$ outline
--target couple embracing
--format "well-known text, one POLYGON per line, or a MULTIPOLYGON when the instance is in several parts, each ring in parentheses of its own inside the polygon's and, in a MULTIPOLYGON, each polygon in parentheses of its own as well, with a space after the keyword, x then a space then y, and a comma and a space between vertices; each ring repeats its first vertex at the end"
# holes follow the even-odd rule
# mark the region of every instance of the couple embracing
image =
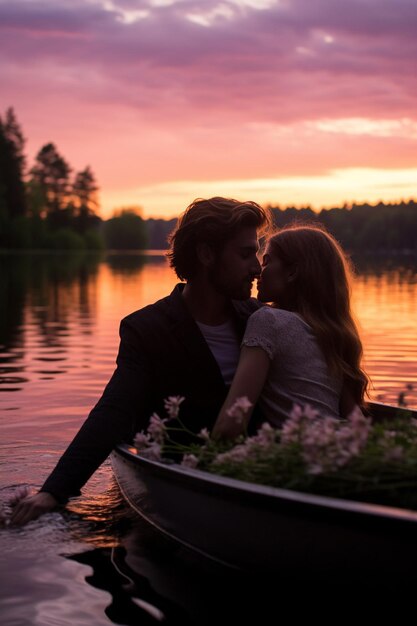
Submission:
POLYGON ((309 405, 323 415, 344 418, 357 406, 362 407, 368 380, 361 367, 362 346, 350 309, 349 267, 344 253, 330 234, 314 226, 293 226, 283 229, 269 237, 260 253, 258 239, 269 227, 269 214, 255 203, 217 197, 207 200, 196 199, 179 219, 170 241, 169 257, 171 265, 182 282, 166 297, 124 318, 120 326, 120 343, 116 369, 97 404, 38 493, 24 498, 14 508, 12 523, 23 524, 75 496, 116 445, 133 439, 135 433, 146 428, 152 413, 163 413, 164 398, 182 395, 181 420, 193 432, 208 428, 215 438, 235 438, 245 428, 252 432, 265 420, 278 427, 290 414, 294 405, 309 405), (227 414, 236 399, 245 395, 255 409, 247 412, 248 424, 238 424, 227 414), (254 279, 258 281, 258 299, 250 298, 254 279))

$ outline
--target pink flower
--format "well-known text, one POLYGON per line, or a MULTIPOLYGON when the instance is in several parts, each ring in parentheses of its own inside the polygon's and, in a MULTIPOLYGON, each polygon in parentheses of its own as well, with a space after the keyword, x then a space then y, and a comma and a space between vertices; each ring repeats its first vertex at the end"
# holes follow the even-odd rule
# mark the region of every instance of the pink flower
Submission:
POLYGON ((402 446, 398 445, 391 448, 388 448, 384 456, 384 461, 389 462, 400 462, 404 460, 404 449, 402 446))
POLYGON ((185 454, 181 462, 181 465, 192 469, 196 468, 198 464, 198 460, 196 456, 192 454, 185 454))
POLYGON ((149 447, 141 451, 141 456, 150 460, 158 461, 161 460, 161 447, 162 446, 157 443, 152 443, 149 447))
POLYGON ((172 419, 177 417, 179 412, 179 408, 181 404, 185 398, 181 396, 171 396, 164 400, 164 406, 170 418, 172 419))
POLYGON ((243 444, 239 444, 227 452, 221 453, 216 456, 213 461, 214 466, 229 462, 241 462, 247 460, 250 454, 250 449, 247 445, 243 444))
POLYGON ((298 443, 301 447, 301 455, 307 465, 307 471, 311 474, 319 474, 325 471, 334 471, 349 462, 351 458, 358 455, 367 441, 371 427, 371 423, 357 407, 345 422, 328 416, 321 417, 317 411, 308 405, 304 407, 295 406, 289 419, 284 423, 281 433, 281 442, 283 446, 298 443))
POLYGON ((264 447, 268 447, 275 442, 276 438, 276 431, 268 422, 264 422, 261 426, 256 435, 248 439, 249 445, 255 444, 264 447))
POLYGON ((147 432, 154 441, 160 444, 163 444, 166 434, 166 429, 165 424, 167 421, 167 419, 162 419, 155 413, 153 413, 150 419, 150 423, 148 427, 147 432))
POLYGON ((237 445, 227 452, 218 454, 213 461, 213 465, 219 465, 225 463, 239 463, 251 459, 256 460, 260 457, 265 457, 270 451, 276 440, 276 430, 267 423, 263 423, 255 436, 247 438, 243 443, 237 445))
POLYGON ((234 418, 237 423, 243 423, 245 417, 250 409, 253 405, 245 395, 236 399, 232 406, 225 412, 229 417, 234 418))
POLYGON ((210 437, 210 434, 207 428, 203 428, 198 434, 198 437, 204 440, 205 441, 209 441, 210 437))
POLYGON ((134 440, 134 446, 140 450, 143 448, 147 448, 150 444, 151 439, 149 434, 146 434, 142 432, 140 432, 135 435, 134 440))

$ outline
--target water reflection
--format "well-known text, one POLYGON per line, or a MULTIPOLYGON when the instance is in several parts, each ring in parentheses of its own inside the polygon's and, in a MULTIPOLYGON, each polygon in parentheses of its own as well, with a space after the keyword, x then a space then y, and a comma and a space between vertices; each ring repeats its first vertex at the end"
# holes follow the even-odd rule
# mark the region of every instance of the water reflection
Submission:
POLYGON ((357 271, 353 292, 353 304, 361 331, 365 350, 365 366, 371 378, 372 386, 372 397, 383 402, 394 404, 403 399, 410 406, 417 407, 417 329, 415 323, 417 304, 417 256, 405 255, 386 257, 368 255, 354 259, 357 271))
POLYGON ((104 549, 98 548, 66 556, 71 560, 89 566, 93 571, 84 578, 88 584, 111 595, 104 612, 113 623, 130 625, 163 623, 169 626, 185 625, 208 626, 217 623, 246 623, 252 621, 258 624, 275 623, 289 612, 293 618, 331 617, 333 623, 335 602, 343 606, 344 616, 357 617, 358 612, 375 617, 389 608, 399 609, 399 602, 405 601, 416 581, 402 573, 384 576, 364 576, 359 572, 345 571, 343 562, 339 570, 330 572, 323 578, 318 562, 317 569, 289 572, 277 565, 275 573, 251 575, 243 573, 195 555, 187 549, 162 536, 144 521, 138 518, 132 520, 131 527, 120 540, 120 545, 104 549), (381 593, 387 594, 381 607, 381 593), (350 599, 346 604, 347 591, 350 599))
POLYGON ((66 360, 65 340, 70 334, 70 324, 75 310, 80 319, 84 320, 83 333, 91 333, 91 309, 94 304, 94 287, 100 259, 97 255, 78 254, 72 255, 17 254, 0 256, 0 275, 2 298, 5 305, 1 307, 0 326, 0 391, 21 391, 23 383, 29 382, 30 377, 20 375, 28 370, 27 354, 35 349, 38 354, 33 354, 32 360, 47 364, 52 363, 54 367, 44 367, 34 372, 44 375, 52 376, 67 371, 55 365, 66 360))
POLYGON ((148 263, 152 263, 152 265, 166 265, 166 261, 164 253, 161 251, 154 251, 151 253, 145 252, 141 252, 125 254, 113 252, 109 252, 106 256, 106 263, 114 274, 121 274, 134 276, 138 274, 144 267, 148 263))
MULTIPOLYGON (((113 253, 107 255, 79 253, 75 254, 0 255, 0 285, 4 305, 0 309, 0 392, 24 392, 27 385, 37 381, 54 381, 53 393, 59 392, 56 382, 60 376, 68 384, 68 373, 82 376, 82 385, 88 384, 98 394, 111 373, 118 342, 117 332, 119 321, 123 316, 168 294, 176 281, 163 253, 125 255, 113 253), (86 369, 90 371, 87 380, 84 375, 86 369)), ((387 257, 364 255, 353 258, 357 272, 353 294, 354 306, 364 339, 366 366, 374 384, 373 397, 388 402, 395 402, 402 391, 417 382, 417 333, 414 322, 417 305, 417 258, 411 256, 387 257)), ((407 390, 408 402, 417 405, 417 390, 407 390)))
MULTIPOLYGON (((3 469, 0 489, 17 483, 39 488, 99 396, 113 370, 118 344, 118 324, 122 317, 168 294, 177 281, 163 255, 144 256, 36 255, 0 255, 0 285, 2 296, 0 315, 0 401, 4 419, 0 421, 0 463, 3 469)), ((183 550, 157 537, 127 510, 112 483, 110 467, 105 463, 91 478, 80 499, 71 502, 66 513, 54 513, 20 531, 0 532, 3 543, 0 553, 9 575, 2 592, 7 595, 7 618, 19 624, 107 624, 108 617, 116 623, 154 623, 164 615, 168 623, 201 624, 252 617, 262 624, 261 612, 280 614, 286 604, 295 617, 303 611, 298 597, 294 603, 284 577, 272 581, 248 580, 197 559, 183 550), (63 552, 71 557, 61 559, 63 552)), ((417 260, 408 257, 385 259, 366 257, 355 259, 358 274, 354 286, 354 305, 364 338, 366 365, 374 384, 374 395, 394 404, 407 384, 414 384, 405 397, 410 406, 417 406, 417 330, 415 322, 417 303, 417 260)), ((317 588, 307 615, 324 590, 317 588)), ((337 593, 338 579, 331 595, 337 593)), ((304 599, 309 589, 302 589, 304 599)))
POLYGON ((367 275, 380 276, 394 271, 401 279, 405 278, 406 282, 410 279, 415 282, 417 271, 417 256, 414 254, 383 255, 361 254, 355 254, 351 257, 356 271, 360 275, 367 275))

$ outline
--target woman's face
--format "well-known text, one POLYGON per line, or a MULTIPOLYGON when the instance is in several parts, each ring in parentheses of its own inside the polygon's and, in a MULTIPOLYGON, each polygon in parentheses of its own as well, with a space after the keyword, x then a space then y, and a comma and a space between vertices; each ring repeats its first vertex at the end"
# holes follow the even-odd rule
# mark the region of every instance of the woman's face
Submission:
POLYGON ((257 298, 262 302, 272 302, 279 305, 282 300, 286 290, 290 281, 291 273, 290 269, 284 265, 282 261, 277 256, 273 254, 269 246, 262 258, 262 271, 257 284, 258 291, 257 298))

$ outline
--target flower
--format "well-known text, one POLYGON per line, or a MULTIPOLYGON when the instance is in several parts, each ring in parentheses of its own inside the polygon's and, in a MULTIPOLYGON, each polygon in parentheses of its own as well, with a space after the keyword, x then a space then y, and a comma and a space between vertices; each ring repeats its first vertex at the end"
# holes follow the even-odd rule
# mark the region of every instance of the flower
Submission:
POLYGON ((184 454, 183 458, 181 462, 181 465, 189 468, 196 468, 198 464, 198 460, 196 456, 193 454, 184 454))
POLYGON ((205 441, 209 441, 210 437, 210 434, 207 428, 203 428, 198 434, 198 437, 204 440, 205 441))
POLYGON ((154 460, 157 461, 161 460, 161 447, 162 446, 155 442, 150 445, 150 446, 146 448, 141 451, 141 456, 150 460, 154 460))
POLYGON ((268 455, 276 440, 276 430, 271 427, 269 423, 263 423, 256 435, 246 438, 244 443, 235 445, 232 449, 226 452, 216 455, 213 461, 214 466, 225 463, 236 462, 238 463, 249 460, 257 460, 268 455))
POLYGON ((245 395, 241 397, 237 398, 233 404, 226 412, 228 416, 235 419, 238 424, 242 423, 248 412, 253 405, 245 395))
MULTIPOLYGON (((278 430, 265 422, 253 437, 242 436, 234 442, 219 442, 211 439, 207 428, 203 428, 198 434, 192 433, 178 421, 172 429, 176 431, 183 429, 188 435, 193 434, 196 441, 188 445, 177 443, 175 437, 171 438, 168 419, 162 419, 155 413, 151 416, 147 433, 137 433, 134 440, 141 456, 159 462, 163 453, 175 453, 182 456, 181 465, 192 469, 198 468, 249 482, 328 495, 359 499, 370 494, 371 500, 392 503, 417 509, 417 436, 417 420, 409 416, 397 418, 390 422, 377 422, 373 425, 358 407, 345 420, 322 415, 310 405, 295 405, 288 420, 278 430), (405 492, 406 500, 400 500, 405 492)), ((238 398, 229 411, 231 417, 241 421, 252 405, 247 397, 238 398)), ((173 396, 164 400, 169 414, 177 416, 183 397, 173 396)), ((0 522, 6 518, 8 511, 0 506, 0 522)))
POLYGON ((150 419, 150 423, 147 430, 148 435, 155 441, 160 444, 162 444, 165 438, 166 433, 166 429, 165 424, 167 421, 167 419, 162 419, 155 413, 153 413, 150 419))
POLYGON ((301 446, 301 455, 307 466, 308 473, 316 475, 328 471, 332 472, 345 465, 354 457, 358 455, 367 441, 371 427, 371 421, 357 408, 349 415, 346 421, 330 417, 321 417, 318 412, 307 404, 305 407, 295 406, 288 420, 284 423, 281 433, 281 443, 285 446, 297 443, 301 446))
POLYGON ((181 404, 185 398, 181 396, 171 396, 164 400, 164 407, 168 414, 171 419, 177 418, 179 412, 179 408, 181 404))
POLYGON ((267 447, 274 443, 276 438, 276 431, 268 422, 264 422, 261 426, 256 435, 248 439, 248 442, 252 445, 256 444, 262 447, 267 447))
POLYGON ((400 462, 404 460, 404 449, 401 445, 397 445, 395 446, 387 449, 383 458, 385 462, 400 462))
POLYGON ((142 432, 140 432, 135 435, 134 440, 134 445, 139 449, 145 448, 149 446, 151 438, 149 434, 146 434, 142 432))
POLYGON ((250 454, 250 448, 245 444, 239 444, 234 447, 229 451, 222 453, 216 455, 212 463, 213 467, 220 465, 224 463, 232 462, 241 462, 247 460, 250 454))

